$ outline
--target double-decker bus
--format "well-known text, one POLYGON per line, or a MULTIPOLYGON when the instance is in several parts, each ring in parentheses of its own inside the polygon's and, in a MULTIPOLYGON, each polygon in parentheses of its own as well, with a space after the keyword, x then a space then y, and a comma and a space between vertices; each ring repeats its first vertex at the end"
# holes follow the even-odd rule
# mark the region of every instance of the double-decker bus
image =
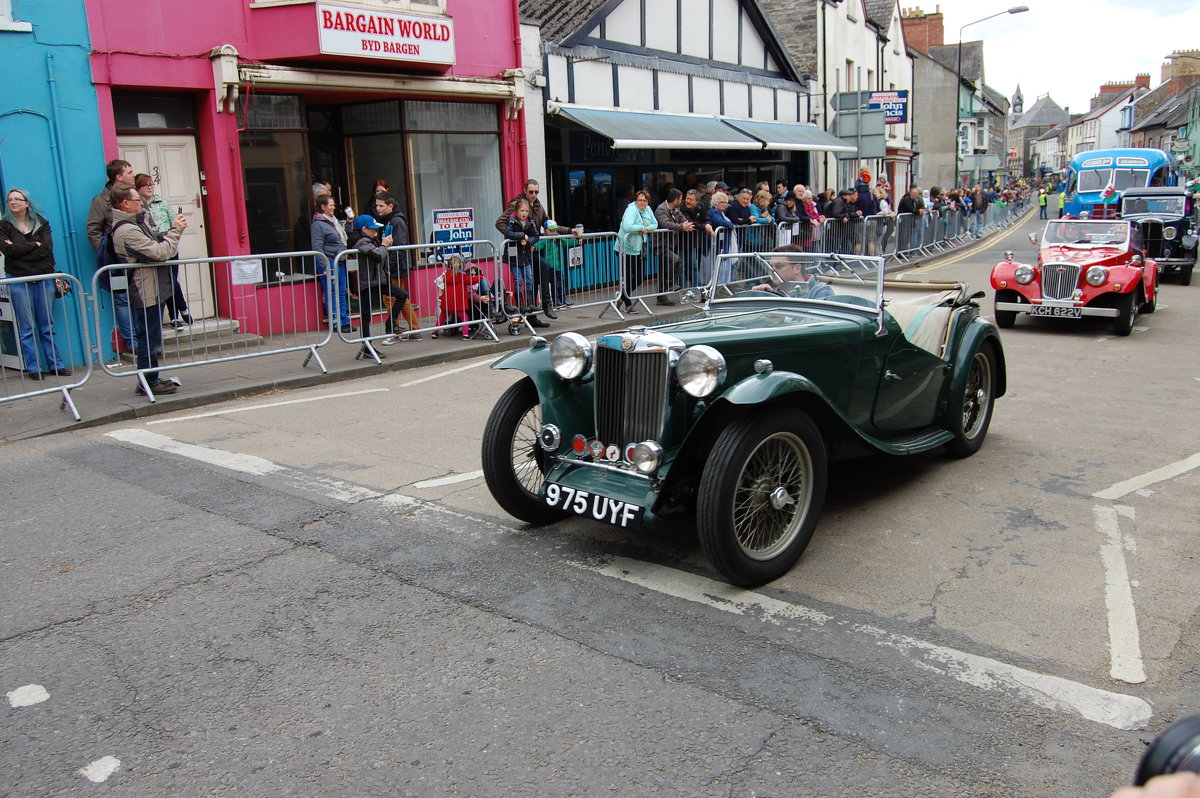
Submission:
POLYGON ((1087 212, 1091 218, 1107 219, 1119 217, 1122 191, 1132 188, 1175 185, 1177 181, 1174 162, 1166 152, 1142 147, 1084 151, 1071 160, 1067 172, 1064 214, 1079 216, 1081 212, 1087 212))

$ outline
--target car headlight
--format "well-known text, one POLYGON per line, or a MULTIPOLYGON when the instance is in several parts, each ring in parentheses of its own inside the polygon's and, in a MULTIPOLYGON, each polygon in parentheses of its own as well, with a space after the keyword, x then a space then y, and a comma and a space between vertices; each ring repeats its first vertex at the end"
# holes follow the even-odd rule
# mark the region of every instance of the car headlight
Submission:
POLYGON ((1183 236, 1181 240, 1182 246, 1186 249, 1194 249, 1197 245, 1197 236, 1190 233, 1183 236))
POLYGON ((1164 226, 1162 233, 1163 238, 1168 241, 1174 240, 1178 234, 1178 230, 1173 227, 1168 227, 1164 226))
POLYGON ((550 346, 550 357, 552 366, 556 374, 563 379, 569 380, 577 378, 586 373, 591 366, 592 356, 592 347, 586 338, 578 333, 566 332, 556 337, 550 346))
POLYGON ((726 362, 720 352, 710 346, 698 345, 686 349, 680 356, 676 365, 676 378, 685 392, 696 398, 702 398, 711 394, 723 383, 727 372, 726 362))
POLYGON ((1086 273, 1086 281, 1093 286, 1100 286, 1106 281, 1108 273, 1104 267, 1100 266, 1091 266, 1086 273))
POLYGON ((1019 264, 1014 271, 1014 276, 1018 283, 1023 285, 1031 282, 1034 278, 1034 270, 1032 266, 1028 264, 1019 264))
POLYGON ((663 447, 654 441, 643 441, 631 447, 630 459, 634 467, 642 474, 653 474, 660 467, 663 457, 663 447))

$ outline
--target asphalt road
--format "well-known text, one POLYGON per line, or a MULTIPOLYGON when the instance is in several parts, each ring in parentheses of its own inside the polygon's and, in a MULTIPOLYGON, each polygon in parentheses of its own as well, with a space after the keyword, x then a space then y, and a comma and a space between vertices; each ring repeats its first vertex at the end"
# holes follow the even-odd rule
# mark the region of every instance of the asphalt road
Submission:
MULTIPOLYGON (((1200 316, 1200 289, 1167 282, 1157 310, 1122 340, 1102 321, 1023 320, 1002 335, 1010 379, 982 451, 962 462, 937 453, 904 460, 869 458, 836 465, 824 517, 805 556, 786 577, 756 591, 734 590, 715 577, 686 522, 633 536, 579 518, 536 530, 505 517, 490 498, 478 471, 480 430, 493 401, 516 376, 475 361, 377 376, 4 446, 0 649, 0 795, 262 795, 1101 796, 1127 781, 1146 741, 1178 717, 1200 711, 1195 537, 1199 438, 1192 423, 1200 373, 1189 335, 1200 316)), ((1031 256, 1036 218, 979 251, 961 253, 930 272, 987 290, 987 272, 1006 246, 1031 256)))

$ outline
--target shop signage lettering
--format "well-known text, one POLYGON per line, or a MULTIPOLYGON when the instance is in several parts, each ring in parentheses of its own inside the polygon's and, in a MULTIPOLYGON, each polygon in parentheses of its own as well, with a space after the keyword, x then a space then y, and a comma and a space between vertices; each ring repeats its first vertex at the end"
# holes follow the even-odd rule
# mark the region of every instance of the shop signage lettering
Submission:
POLYGON ((389 12, 365 13, 357 9, 325 4, 316 4, 320 53, 350 56, 376 58, 443 64, 455 64, 455 51, 453 21, 449 17, 432 18, 389 12))

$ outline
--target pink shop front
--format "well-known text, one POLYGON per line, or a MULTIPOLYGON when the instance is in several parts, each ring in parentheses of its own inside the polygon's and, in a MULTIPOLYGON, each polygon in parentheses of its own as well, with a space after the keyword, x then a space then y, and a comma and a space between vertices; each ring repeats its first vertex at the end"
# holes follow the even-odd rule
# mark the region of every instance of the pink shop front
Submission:
MULTIPOLYGON (((480 4, 466 0, 405 0, 344 5, 320 2, 219 0, 196 4, 150 0, 133 14, 110 0, 87 0, 93 48, 92 69, 97 87, 106 158, 122 158, 156 178, 160 194, 189 217, 189 231, 181 245, 180 258, 239 258, 238 280, 225 279, 232 261, 216 265, 216 279, 196 286, 188 304, 205 315, 233 318, 243 331, 264 335, 321 326, 321 294, 311 258, 273 256, 309 250, 314 181, 329 181, 339 208, 368 213, 374 181, 386 180, 410 222, 410 244, 433 240, 435 211, 472 207, 478 238, 498 239, 491 223, 507 199, 521 191, 526 161, 516 1, 480 4), (245 264, 258 262, 262 274, 254 281, 245 264)), ((426 318, 434 312, 437 268, 418 268, 409 279, 409 290, 426 318)), ((104 169, 98 164, 94 180, 99 191, 104 169)))

